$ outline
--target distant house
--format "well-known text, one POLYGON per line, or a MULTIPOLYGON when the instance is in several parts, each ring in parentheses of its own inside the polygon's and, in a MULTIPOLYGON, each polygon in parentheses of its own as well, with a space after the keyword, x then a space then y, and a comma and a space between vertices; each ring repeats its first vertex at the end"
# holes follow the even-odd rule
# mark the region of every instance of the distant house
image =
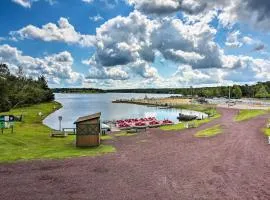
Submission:
POLYGON ((99 146, 100 144, 100 140, 101 126, 100 119, 101 113, 97 113, 79 118, 73 123, 76 124, 76 146, 79 147, 84 147, 99 146))

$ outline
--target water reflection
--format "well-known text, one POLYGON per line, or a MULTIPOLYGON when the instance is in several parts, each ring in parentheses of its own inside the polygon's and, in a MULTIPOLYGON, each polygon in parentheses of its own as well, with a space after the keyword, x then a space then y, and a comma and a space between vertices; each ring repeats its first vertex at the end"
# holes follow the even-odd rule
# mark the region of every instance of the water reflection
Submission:
MULTIPOLYGON (((175 109, 161 109, 154 107, 149 107, 140 105, 128 104, 116 104, 110 103, 114 100, 119 99, 140 98, 144 98, 146 94, 107 93, 105 94, 55 94, 56 101, 60 102, 64 107, 49 116, 44 120, 44 124, 45 124, 52 128, 57 129, 59 125, 58 116, 63 116, 62 127, 67 128, 75 127, 73 123, 78 117, 100 112, 102 113, 102 120, 112 120, 130 118, 155 117, 159 120, 168 119, 172 121, 177 122, 177 117, 180 111, 181 110, 175 109)), ((157 97, 167 97, 171 95, 167 94, 147 94, 148 98, 157 97)))

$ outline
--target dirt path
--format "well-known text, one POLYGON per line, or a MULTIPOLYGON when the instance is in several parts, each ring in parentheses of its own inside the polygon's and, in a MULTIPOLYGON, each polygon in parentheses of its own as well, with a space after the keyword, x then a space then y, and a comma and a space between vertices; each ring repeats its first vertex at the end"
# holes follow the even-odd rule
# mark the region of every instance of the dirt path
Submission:
POLYGON ((54 161, 36 161, 13 164, 0 165, 0 196, 2 200, 45 199, 122 199, 145 199, 149 200, 164 199, 188 199, 224 199, 270 199, 270 150, 265 138, 260 130, 265 124, 267 116, 262 116, 246 122, 237 123, 232 120, 237 110, 220 109, 223 117, 197 129, 187 130, 179 132, 164 132, 158 129, 132 137, 124 137, 112 143, 119 149, 117 153, 94 158, 88 157, 54 161), (224 129, 224 133, 210 139, 193 137, 196 131, 215 125, 220 123, 224 129))

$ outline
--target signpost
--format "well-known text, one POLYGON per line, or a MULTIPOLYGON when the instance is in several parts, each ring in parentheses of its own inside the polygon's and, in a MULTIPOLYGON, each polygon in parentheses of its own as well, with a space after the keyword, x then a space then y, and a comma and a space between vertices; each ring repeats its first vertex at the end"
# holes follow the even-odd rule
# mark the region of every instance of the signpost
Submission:
POLYGON ((1 115, 0 118, 0 128, 2 132, 3 135, 3 133, 5 128, 11 128, 11 132, 13 133, 14 124, 15 118, 13 115, 1 115))
POLYGON ((0 128, 2 132, 2 135, 5 127, 5 122, 0 121, 0 128))

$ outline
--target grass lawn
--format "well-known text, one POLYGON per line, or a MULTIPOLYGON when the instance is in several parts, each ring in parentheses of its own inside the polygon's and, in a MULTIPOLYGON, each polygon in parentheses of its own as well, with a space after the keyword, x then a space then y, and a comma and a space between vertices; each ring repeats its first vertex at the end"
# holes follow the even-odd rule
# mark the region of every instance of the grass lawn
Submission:
POLYGON ((119 137, 124 137, 133 136, 137 134, 135 133, 127 133, 126 131, 122 131, 122 132, 114 134, 114 136, 119 137))
POLYGON ((9 129, 5 129, 3 134, 0 133, 0 163, 9 162, 14 162, 20 160, 45 159, 56 159, 72 157, 79 156, 94 156, 112 152, 116 151, 114 147, 109 145, 101 145, 95 148, 76 148, 74 144, 75 144, 75 136, 69 136, 65 138, 54 138, 50 137, 51 129, 48 127, 42 124, 42 120, 56 109, 60 108, 62 106, 56 102, 52 102, 50 103, 45 103, 11 110, 9 113, 10 114, 18 115, 23 114, 23 122, 16 122, 15 124, 14 133, 12 134, 9 129), (43 112, 43 117, 38 117, 38 112, 43 112))
MULTIPOLYGON (((198 127, 202 125, 202 124, 209 123, 209 122, 215 120, 213 119, 217 119, 221 117, 221 114, 216 111, 216 110, 211 108, 211 111, 210 108, 205 109, 207 108, 203 108, 202 107, 202 111, 204 109, 204 112, 207 112, 212 114, 215 115, 211 117, 206 119, 200 120, 195 120, 191 122, 194 122, 196 127, 198 127)), ((162 125, 161 130, 168 131, 173 131, 185 129, 185 123, 187 122, 183 122, 178 124, 173 125, 163 126, 162 125)))
POLYGON ((251 119, 256 117, 260 115, 266 114, 266 113, 270 111, 264 110, 240 110, 238 114, 238 115, 235 116, 234 120, 238 122, 241 121, 243 121, 251 119))
MULTIPOLYGON (((268 127, 264 129, 264 133, 266 136, 270 136, 270 127, 269 129, 268 127)), ((270 120, 268 120, 267 125, 270 124, 270 120)))
POLYGON ((217 126, 214 126, 210 128, 200 131, 195 134, 195 137, 212 137, 217 135, 221 133, 222 133, 222 129, 220 125, 215 125, 217 126))
POLYGON ((115 138, 110 135, 102 135, 101 138, 101 140, 111 140, 115 138))
POLYGON ((209 114, 212 112, 210 111, 214 111, 216 106, 214 105, 208 104, 210 105, 194 104, 180 104, 182 105, 175 106, 175 108, 182 109, 192 110, 202 112, 209 114))
POLYGON ((266 128, 265 131, 264 131, 266 136, 270 136, 270 128, 266 128))

